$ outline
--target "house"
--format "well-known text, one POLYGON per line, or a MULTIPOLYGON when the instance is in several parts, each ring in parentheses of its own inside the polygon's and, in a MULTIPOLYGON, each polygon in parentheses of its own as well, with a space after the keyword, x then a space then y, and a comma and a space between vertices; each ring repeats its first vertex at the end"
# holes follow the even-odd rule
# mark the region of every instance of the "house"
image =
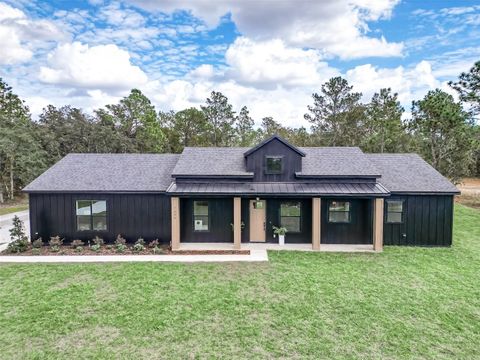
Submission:
POLYGON ((312 244, 313 249, 320 249, 323 244, 371 244, 376 251, 387 245, 448 246, 452 244, 453 201, 458 189, 416 154, 366 154, 356 147, 296 147, 278 136, 274 136, 251 148, 230 147, 226 148, 185 148, 182 154, 69 154, 23 189, 29 194, 32 238, 59 235, 69 240, 76 239, 88 240, 98 235, 111 242, 120 233, 131 242, 142 236, 147 240, 157 238, 177 249, 185 242, 231 243, 238 250, 244 242, 279 242, 273 235, 273 225, 288 228, 286 243, 312 244))

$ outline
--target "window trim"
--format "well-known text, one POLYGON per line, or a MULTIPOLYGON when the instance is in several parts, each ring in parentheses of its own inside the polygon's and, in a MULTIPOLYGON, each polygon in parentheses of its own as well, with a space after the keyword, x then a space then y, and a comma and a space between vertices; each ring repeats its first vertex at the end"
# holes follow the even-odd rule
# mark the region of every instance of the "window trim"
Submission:
POLYGON ((403 224, 405 221, 405 199, 387 199, 389 200, 385 200, 385 223, 388 224, 403 224), (401 202, 402 206, 402 211, 389 211, 388 208, 388 203, 391 202, 401 202), (388 218, 388 214, 390 213, 401 214, 401 221, 389 221, 388 218))
POLYGON ((327 219, 328 223, 337 224, 350 224, 352 221, 352 214, 351 216, 352 208, 352 202, 348 200, 347 201, 341 200, 331 200, 328 202, 327 215, 327 219), (340 202, 347 203, 349 204, 348 209, 350 210, 346 211, 342 211, 334 210, 332 211, 330 208, 333 202, 340 202), (330 217, 330 213, 347 213, 348 215, 348 220, 346 221, 331 221, 330 217))
POLYGON ((108 232, 109 227, 108 220, 108 203, 107 199, 75 199, 75 209, 74 207, 75 215, 75 230, 78 232, 108 232), (82 201, 90 202, 90 215, 77 215, 78 206, 78 202, 82 201), (93 212, 92 206, 94 202, 101 202, 99 201, 105 202, 105 209, 106 215, 94 215, 93 212), (90 229, 82 230, 78 228, 78 220, 79 216, 89 216, 90 220, 90 229), (105 218, 105 222, 106 228, 101 230, 95 230, 93 227, 93 221, 95 217, 100 217, 105 218))
POLYGON ((265 155, 265 174, 270 175, 280 175, 284 173, 284 156, 282 155, 265 155), (268 166, 268 159, 280 159, 281 161, 281 168, 279 172, 275 171, 269 171, 268 166))
MULTIPOLYGON (((193 200, 192 205, 192 228, 193 232, 204 233, 210 232, 211 227, 210 212, 210 202, 209 200, 197 199, 198 200, 193 200), (208 229, 206 230, 196 230, 195 227, 195 202, 206 202, 207 204, 207 211, 208 213, 207 218, 207 223, 208 229)), ((206 216, 204 215, 197 215, 200 216, 206 216)))
POLYGON ((295 218, 299 218, 299 230, 297 231, 288 231, 288 233, 293 234, 303 233, 302 232, 302 217, 303 219, 302 202, 300 201, 290 200, 288 201, 284 201, 280 203, 279 210, 279 222, 280 226, 284 226, 282 224, 282 217, 287 217, 287 218, 291 217, 295 218), (300 215, 298 216, 282 216, 281 210, 282 206, 282 204, 287 204, 289 203, 298 203, 299 205, 300 215))

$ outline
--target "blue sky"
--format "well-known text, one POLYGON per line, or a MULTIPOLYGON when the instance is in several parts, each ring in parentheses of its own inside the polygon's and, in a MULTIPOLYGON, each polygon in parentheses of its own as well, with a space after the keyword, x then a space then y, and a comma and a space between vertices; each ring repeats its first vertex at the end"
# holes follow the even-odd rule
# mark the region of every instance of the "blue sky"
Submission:
POLYGON ((36 117, 47 104, 79 106, 89 111, 117 101, 135 87, 146 93, 159 110, 177 110, 201 104, 212 90, 222 91, 238 110, 244 105, 248 106, 258 124, 264 116, 272 116, 281 123, 292 126, 306 125, 303 116, 314 92, 318 92, 322 84, 332 76, 343 75, 368 101, 374 92, 383 87, 392 87, 408 112, 412 100, 423 97, 427 91, 438 87, 450 92, 447 82, 470 68, 480 57, 480 2, 470 1, 327 0, 259 1, 202 0, 54 1, 0 0, 0 74, 26 101, 36 117))

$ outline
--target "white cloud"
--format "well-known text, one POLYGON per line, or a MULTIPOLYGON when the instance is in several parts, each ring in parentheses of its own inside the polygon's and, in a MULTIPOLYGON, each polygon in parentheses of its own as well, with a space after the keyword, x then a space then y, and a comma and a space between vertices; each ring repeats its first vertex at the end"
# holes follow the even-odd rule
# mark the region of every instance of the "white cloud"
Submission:
POLYGON ((400 0, 328 0, 312 2, 308 1, 278 1, 272 7, 272 2, 266 1, 244 1, 222 0, 217 1, 203 0, 194 1, 182 0, 167 0, 159 2, 154 0, 130 0, 130 2, 147 9, 171 12, 178 10, 190 10, 193 15, 202 19, 211 27, 215 27, 219 22, 222 16, 229 14, 243 35, 255 40, 269 40, 273 38, 281 38, 289 45, 311 48, 321 49, 327 54, 341 57, 345 59, 369 56, 401 56, 403 43, 389 43, 383 37, 377 38, 367 36, 369 30, 367 22, 390 17, 393 9, 400 0))
POLYGON ((399 95, 399 100, 407 110, 410 106, 412 100, 416 100, 422 98, 428 91, 442 86, 441 82, 437 80, 432 70, 431 64, 427 61, 421 61, 413 67, 406 68, 402 66, 394 68, 377 68, 370 64, 358 66, 346 72, 346 79, 354 86, 354 90, 362 92, 364 101, 369 101, 374 93, 379 91, 382 88, 390 88, 399 95))
POLYGON ((191 71, 189 75, 194 78, 204 79, 208 79, 212 78, 215 74, 215 71, 213 66, 209 64, 202 64, 192 71, 191 71))
POLYGON ((28 18, 24 12, 0 1, 0 64, 4 64, 9 65, 28 61, 33 55, 34 51, 47 46, 49 41, 63 39, 67 36, 52 22, 45 20, 35 20, 28 18))
POLYGON ((316 49, 304 50, 299 48, 287 47, 282 40, 277 39, 273 40, 256 42, 250 39, 243 37, 239 37, 235 41, 228 49, 225 56, 226 61, 230 68, 227 72, 227 76, 242 84, 251 85, 255 85, 259 87, 270 88, 280 86, 288 87, 314 85, 332 76, 338 72, 334 69, 330 68, 327 63, 321 61, 320 54, 316 49))
POLYGON ((148 80, 146 74, 137 66, 132 65, 130 61, 130 56, 128 52, 119 48, 114 44, 93 46, 84 45, 78 42, 74 42, 61 45, 48 55, 48 66, 41 66, 39 79, 46 83, 63 85, 69 87, 77 87, 91 89, 106 89, 115 90, 128 89, 145 84, 148 80))

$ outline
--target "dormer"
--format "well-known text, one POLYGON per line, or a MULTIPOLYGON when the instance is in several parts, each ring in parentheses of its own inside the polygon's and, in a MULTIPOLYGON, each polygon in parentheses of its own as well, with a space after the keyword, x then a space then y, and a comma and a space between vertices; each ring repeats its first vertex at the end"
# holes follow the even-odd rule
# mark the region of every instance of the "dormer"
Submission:
POLYGON ((295 172, 301 172, 302 166, 302 159, 305 155, 305 153, 282 138, 278 135, 274 135, 255 146, 244 153, 247 172, 253 172, 254 176, 253 181, 263 182, 290 181, 295 181, 295 172))

